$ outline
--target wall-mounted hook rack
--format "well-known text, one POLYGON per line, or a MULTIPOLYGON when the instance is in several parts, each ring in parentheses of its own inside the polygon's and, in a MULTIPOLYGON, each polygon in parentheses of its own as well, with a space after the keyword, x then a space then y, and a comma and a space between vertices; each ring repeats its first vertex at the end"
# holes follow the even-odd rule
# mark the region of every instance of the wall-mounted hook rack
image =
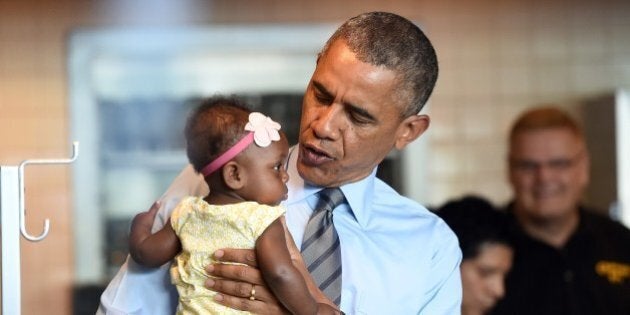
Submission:
POLYGON ((18 166, 8 166, 0 165, 0 215, 2 250, 2 314, 20 314, 21 300, 20 267, 20 234, 29 241, 40 241, 46 237, 50 228, 50 219, 45 219, 43 232, 37 236, 30 235, 26 230, 25 204, 24 166, 31 164, 66 164, 74 162, 78 156, 78 142, 73 142, 72 155, 69 159, 37 159, 25 160, 18 166))
POLYGON ((73 149, 72 156, 67 159, 37 159, 25 160, 20 164, 18 169, 19 191, 20 230, 23 237, 34 242, 40 241, 46 237, 49 231, 50 226, 50 222, 48 218, 45 219, 43 232, 38 236, 31 236, 26 229, 26 223, 25 204, 24 169, 26 165, 31 164, 68 164, 75 161, 79 152, 79 144, 75 141, 73 144, 73 149))

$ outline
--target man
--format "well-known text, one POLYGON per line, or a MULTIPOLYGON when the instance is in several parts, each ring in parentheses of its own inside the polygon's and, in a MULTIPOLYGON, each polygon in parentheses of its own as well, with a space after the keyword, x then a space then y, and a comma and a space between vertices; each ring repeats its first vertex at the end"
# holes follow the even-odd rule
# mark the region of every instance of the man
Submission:
POLYGON ((493 314, 523 314, 630 314, 630 231, 620 224, 602 216, 597 215, 580 206, 580 199, 589 179, 589 156, 582 131, 576 122, 566 113, 556 108, 544 107, 525 112, 513 125, 509 140, 509 177, 515 196, 508 208, 512 222, 515 250, 515 256, 513 268, 507 279, 505 298, 499 303, 493 314))
MULTIPOLYGON (((317 202, 317 193, 324 188, 339 187, 347 201, 335 209, 332 219, 341 245, 341 310, 349 314, 459 314, 461 298, 459 264, 461 257, 456 238, 446 224, 417 203, 401 196, 375 176, 377 166, 392 149, 402 149, 421 135, 429 127, 429 116, 417 114, 429 98, 437 77, 437 60, 430 42, 416 25, 393 13, 373 12, 360 15, 347 21, 334 33, 318 56, 316 68, 304 95, 298 145, 291 150, 288 165, 290 176, 286 218, 287 225, 298 247, 302 244, 306 226, 317 202)), ((220 293, 215 298, 218 302, 233 308, 260 314, 275 314, 283 312, 282 308, 266 287, 256 266, 255 256, 251 250, 225 249, 214 254, 216 259, 244 263, 249 266, 219 264, 207 267, 208 274, 220 277, 208 279, 206 286, 220 293)), ((156 271, 139 268, 133 261, 128 260, 101 298, 101 311, 116 310, 125 314, 134 309, 140 314, 172 314, 175 303, 168 287, 167 266, 156 271)), ((186 194, 204 194, 202 180, 188 169, 180 175, 162 200, 168 204, 162 207, 154 229, 158 229, 168 216, 175 200, 186 194)))

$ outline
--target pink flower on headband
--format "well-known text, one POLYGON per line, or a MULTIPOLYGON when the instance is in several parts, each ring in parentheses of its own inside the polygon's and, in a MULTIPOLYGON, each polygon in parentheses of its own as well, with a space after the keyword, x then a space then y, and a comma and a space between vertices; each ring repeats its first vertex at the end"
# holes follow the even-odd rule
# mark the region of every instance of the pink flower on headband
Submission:
POLYGON ((280 140, 280 136, 278 131, 280 130, 281 126, 270 118, 258 112, 252 112, 249 116, 249 122, 245 125, 245 130, 252 131, 254 134, 254 140, 256 144, 260 147, 266 147, 271 144, 272 141, 276 141, 280 140))

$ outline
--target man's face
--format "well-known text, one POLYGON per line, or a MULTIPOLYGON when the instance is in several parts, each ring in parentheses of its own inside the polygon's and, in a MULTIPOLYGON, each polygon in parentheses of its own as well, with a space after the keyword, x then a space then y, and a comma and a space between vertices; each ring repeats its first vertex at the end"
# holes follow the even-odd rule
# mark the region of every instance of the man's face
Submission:
POLYGON ((514 190, 516 211, 534 220, 546 220, 561 219, 575 214, 583 191, 588 183, 589 177, 588 171, 589 167, 588 155, 583 140, 566 128, 552 128, 522 132, 516 135, 511 143, 509 167, 510 181, 514 190))
POLYGON ((365 178, 385 157, 392 148, 402 149, 409 141, 403 139, 408 136, 410 125, 406 122, 422 117, 426 123, 422 131, 428 127, 428 117, 424 116, 416 116, 412 118, 403 118, 401 114, 404 107, 395 97, 396 77, 393 71, 358 61, 342 40, 338 40, 332 45, 327 53, 321 57, 305 93, 303 103, 299 139, 300 149, 297 167, 299 173, 306 182, 321 186, 337 186, 365 178))

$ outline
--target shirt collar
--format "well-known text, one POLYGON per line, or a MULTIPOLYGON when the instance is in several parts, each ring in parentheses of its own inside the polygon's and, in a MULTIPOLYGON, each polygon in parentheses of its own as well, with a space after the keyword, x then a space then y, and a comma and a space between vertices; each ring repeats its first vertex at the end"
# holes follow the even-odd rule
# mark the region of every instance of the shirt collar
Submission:
MULTIPOLYGON (((365 227, 369 220, 372 204, 372 199, 374 195, 375 183, 377 168, 373 169, 369 176, 361 180, 343 185, 340 188, 344 194, 354 216, 361 227, 365 227)), ((289 180, 287 184, 288 188, 288 197, 286 205, 302 201, 323 189, 323 187, 315 186, 305 183, 297 171, 297 161, 299 149, 297 144, 290 149, 288 161, 288 168, 289 180)))

